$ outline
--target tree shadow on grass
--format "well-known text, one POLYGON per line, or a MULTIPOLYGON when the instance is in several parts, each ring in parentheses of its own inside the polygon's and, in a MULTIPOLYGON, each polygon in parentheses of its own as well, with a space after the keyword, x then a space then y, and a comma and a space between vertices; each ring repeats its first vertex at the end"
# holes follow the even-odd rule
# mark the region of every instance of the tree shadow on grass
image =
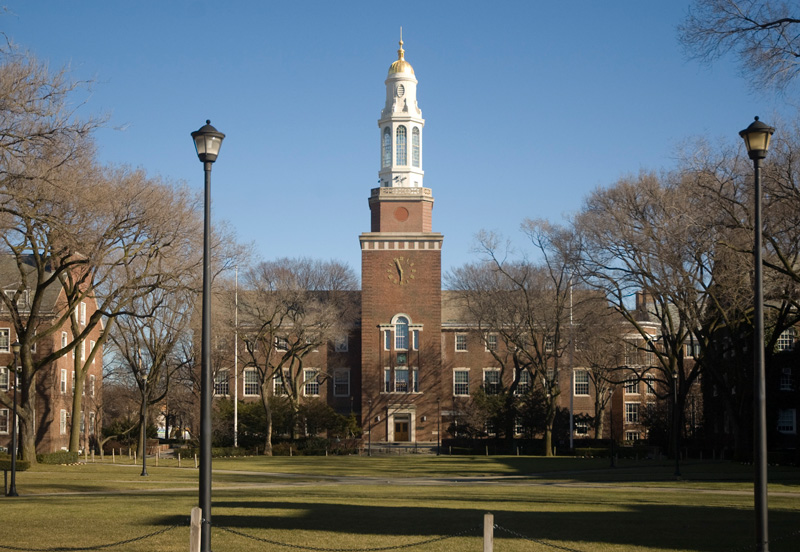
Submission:
MULTIPOLYGON (((578 549, 589 550, 598 543, 625 546, 655 547, 665 549, 717 552, 747 548, 754 540, 754 517, 751 510, 726 507, 630 504, 612 511, 600 508, 593 511, 524 511, 511 509, 494 512, 497 538, 518 538, 513 533, 532 539, 550 541, 568 541, 578 549)), ((454 535, 469 529, 469 535, 479 535, 485 509, 476 508, 430 508, 425 506, 405 507, 341 504, 314 504, 302 502, 253 500, 233 501, 214 501, 212 513, 213 526, 235 529, 254 536, 265 536, 292 545, 304 545, 292 540, 293 535, 281 531, 311 531, 347 535, 358 535, 360 546, 384 546, 388 537, 396 537, 404 542, 444 535, 454 535)), ((800 523, 800 511, 772 511, 770 515, 771 534, 774 541, 773 552, 795 550, 794 539, 780 539, 795 532, 800 523)), ((165 525, 180 523, 185 517, 171 516, 157 521, 165 525)))

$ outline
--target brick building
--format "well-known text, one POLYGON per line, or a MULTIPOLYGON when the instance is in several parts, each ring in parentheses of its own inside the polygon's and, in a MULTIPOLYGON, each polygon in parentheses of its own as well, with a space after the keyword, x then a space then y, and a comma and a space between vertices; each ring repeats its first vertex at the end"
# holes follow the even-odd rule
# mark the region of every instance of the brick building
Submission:
MULTIPOLYGON (((84 449, 91 444, 97 431, 101 405, 102 371, 102 351, 98 349, 88 369, 82 399, 82 411, 73 415, 72 409, 75 386, 75 363, 85 361, 96 344, 101 329, 94 327, 84 340, 73 344, 72 320, 64 318, 67 302, 62 288, 57 280, 41 291, 41 305, 38 311, 38 319, 31 349, 35 360, 44 359, 55 351, 72 347, 70 352, 46 364, 35 373, 35 428, 37 453, 44 453, 68 449, 71 424, 80 423, 80 448, 84 449)), ((10 448, 14 385, 12 344, 17 341, 17 334, 6 302, 0 302, 0 446, 6 450, 10 448)), ((0 257, 0 285, 2 292, 9 301, 15 301, 19 313, 23 320, 29 317, 33 298, 29 290, 35 289, 33 262, 28 271, 21 271, 14 257, 7 255, 0 257), (18 292, 21 272, 26 274, 27 281, 23 290, 18 292)), ((83 332, 96 307, 94 300, 88 297, 77 304, 72 315, 79 332, 83 332)), ((27 384, 20 379, 18 392, 27 384)))

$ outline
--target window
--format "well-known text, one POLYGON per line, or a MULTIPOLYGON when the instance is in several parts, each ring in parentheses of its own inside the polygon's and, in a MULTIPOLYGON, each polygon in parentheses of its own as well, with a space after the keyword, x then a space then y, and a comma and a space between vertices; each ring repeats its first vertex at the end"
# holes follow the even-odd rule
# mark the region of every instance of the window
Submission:
POLYGON ((275 374, 273 377, 273 394, 277 396, 278 395, 288 395, 287 386, 290 382, 288 376, 288 372, 284 370, 283 374, 275 374))
POLYGON ((391 350, 391 333, 389 330, 385 330, 384 333, 384 349, 388 351, 389 350, 391 350))
POLYGON ((67 332, 62 332, 61 337, 61 348, 63 349, 67 347, 68 341, 68 336, 67 332))
POLYGON ((409 326, 409 320, 402 316, 397 318, 395 326, 395 349, 400 350, 408 350, 409 326))
POLYGON ((401 125, 397 127, 396 134, 396 165, 407 165, 407 146, 406 127, 401 125))
POLYGON ((639 380, 635 377, 630 377, 625 381, 624 386, 625 394, 639 394, 639 380))
POLYGON ((9 382, 10 378, 9 377, 9 373, 8 369, 4 367, 0 367, 0 390, 7 391, 10 389, 9 382))
POLYGON ((81 341, 81 350, 80 359, 82 363, 85 362, 86 356, 86 345, 85 341, 81 341))
POLYGON ((284 337, 275 337, 275 347, 277 351, 284 352, 288 351, 289 347, 288 339, 284 337))
POLYGON ((484 389, 487 394, 492 395, 499 394, 501 389, 500 380, 500 371, 496 369, 485 369, 483 373, 484 379, 484 389))
POLYGON ((75 390, 75 384, 76 374, 74 370, 72 371, 71 386, 71 392, 74 396, 75 390))
POLYGON ((93 397, 95 396, 95 387, 96 377, 95 375, 91 375, 89 376, 90 388, 90 396, 93 397))
POLYGON ((335 341, 334 348, 335 352, 339 353, 348 352, 349 346, 348 336, 337 337, 335 341))
MULTIPOLYGON (((29 296, 28 290, 22 290, 16 302, 18 312, 27 310, 29 306, 28 302, 29 296)), ((5 293, 9 300, 13 303, 17 290, 5 290, 5 293)))
POLYGON ((793 382, 792 371, 791 367, 784 367, 781 374, 780 381, 780 385, 779 389, 782 391, 793 391, 793 382))
POLYGON ((0 352, 10 352, 10 328, 0 328, 0 352))
POLYGON ((625 434, 625 440, 628 441, 638 441, 640 438, 640 433, 636 431, 627 431, 625 434))
POLYGON ((589 433, 589 423, 585 420, 575 420, 574 424, 575 428, 575 435, 580 436, 587 436, 589 433))
POLYGON ((467 334, 456 334, 455 339, 455 350, 459 352, 463 352, 467 351, 467 334))
POLYGON ((62 395, 67 393, 67 370, 65 369, 61 369, 60 390, 62 395))
POLYGON ((574 370, 574 395, 589 396, 589 386, 590 380, 588 371, 584 370, 574 370))
POLYGON ((389 167, 391 164, 391 155, 392 151, 391 140, 391 131, 389 127, 385 127, 383 131, 383 140, 382 163, 382 167, 389 167))
POLYGON ((391 392, 392 388, 391 371, 391 369, 385 367, 384 372, 384 392, 391 392))
POLYGON ((633 424, 639 422, 639 403, 625 403, 625 422, 633 424))
POLYGON ((8 434, 10 430, 9 417, 9 409, 0 409, 0 434, 8 434))
POLYGON ((777 429, 780 433, 789 434, 796 434, 796 409, 782 409, 778 411, 777 429))
POLYGON ((646 394, 651 395, 655 395, 655 390, 656 380, 655 376, 651 375, 647 375, 645 378, 646 394))
POLYGON ((80 315, 79 322, 82 326, 86 324, 86 303, 81 301, 80 306, 80 315))
POLYGON ((531 373, 527 369, 523 369, 519 375, 519 379, 517 387, 515 391, 515 395, 522 395, 527 393, 531 390, 532 384, 532 380, 531 373))
POLYGON ((80 432, 81 434, 85 433, 85 413, 82 411, 80 414, 80 432))
POLYGON ((258 374, 255 369, 245 369, 243 374, 244 378, 244 396, 259 396, 259 387, 258 374))
POLYGON ((90 436, 95 434, 96 422, 96 413, 94 412, 90 412, 89 419, 89 432, 90 436))
POLYGON ((487 334, 486 337, 486 351, 497 351, 497 334, 487 334))
POLYGON ((409 392, 409 370, 406 368, 395 368, 394 373, 394 392, 409 392))
POLYGON ((626 366, 630 366, 638 364, 638 348, 636 344, 629 341, 625 341, 623 346, 624 348, 623 352, 624 354, 624 363, 626 366))
POLYGON ((59 420, 60 434, 64 436, 67 432, 67 411, 63 409, 60 412, 59 420))
POLYGON ((776 343, 776 351, 782 351, 791 350, 793 347, 797 337, 797 333, 795 328, 789 328, 780 334, 776 343))
POLYGON ((214 381, 214 395, 221 396, 225 396, 229 395, 229 377, 228 370, 219 370, 215 376, 214 381))
POLYGON ((554 348, 554 343, 552 337, 548 336, 546 337, 545 338, 545 352, 553 352, 554 348))
POLYGON ((685 357, 690 358, 695 358, 699 357, 701 353, 701 349, 700 344, 691 339, 690 343, 685 345, 685 357))
POLYGON ((469 396, 470 393, 469 388, 469 370, 463 369, 455 369, 453 375, 453 394, 456 396, 469 396))
POLYGON ((350 369, 340 369, 334 371, 334 396, 341 397, 345 397, 350 395, 350 369))
POLYGON ((411 333, 412 337, 412 349, 415 350, 419 350, 419 330, 414 329, 411 333))
POLYGON ((319 374, 319 369, 304 369, 304 396, 319 396, 320 391, 319 374))
POLYGON ((414 127, 412 131, 412 165, 415 167, 420 167, 420 131, 418 127, 414 127))

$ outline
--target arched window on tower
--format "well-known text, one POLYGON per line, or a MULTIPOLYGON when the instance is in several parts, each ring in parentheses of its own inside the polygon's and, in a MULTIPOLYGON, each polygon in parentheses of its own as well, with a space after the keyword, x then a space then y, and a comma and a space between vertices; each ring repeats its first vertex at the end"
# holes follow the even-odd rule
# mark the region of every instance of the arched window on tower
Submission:
POLYGON ((402 316, 397 318, 395 325, 395 350, 407 350, 409 342, 409 320, 402 316))
POLYGON ((385 127, 383 133, 382 158, 382 167, 389 167, 391 164, 391 156, 392 152, 391 141, 391 131, 389 127, 385 127))
POLYGON ((415 167, 420 167, 420 131, 418 127, 414 127, 412 131, 412 165, 415 167))
POLYGON ((406 127, 401 125, 402 126, 397 127, 396 134, 396 165, 407 165, 407 138, 406 127))

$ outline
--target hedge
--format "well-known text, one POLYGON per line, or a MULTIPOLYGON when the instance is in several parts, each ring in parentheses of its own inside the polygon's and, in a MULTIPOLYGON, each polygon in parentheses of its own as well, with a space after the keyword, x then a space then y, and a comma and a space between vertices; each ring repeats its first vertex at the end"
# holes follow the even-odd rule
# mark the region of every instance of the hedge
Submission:
POLYGON ((43 454, 37 454, 37 461, 42 464, 73 464, 77 463, 79 457, 78 452, 58 451, 58 452, 43 454))
MULTIPOLYGON (((11 459, 10 455, 0 455, 0 470, 7 471, 11 471, 11 459)), ((30 468, 30 462, 18 459, 16 463, 16 471, 24 471, 30 468)))

